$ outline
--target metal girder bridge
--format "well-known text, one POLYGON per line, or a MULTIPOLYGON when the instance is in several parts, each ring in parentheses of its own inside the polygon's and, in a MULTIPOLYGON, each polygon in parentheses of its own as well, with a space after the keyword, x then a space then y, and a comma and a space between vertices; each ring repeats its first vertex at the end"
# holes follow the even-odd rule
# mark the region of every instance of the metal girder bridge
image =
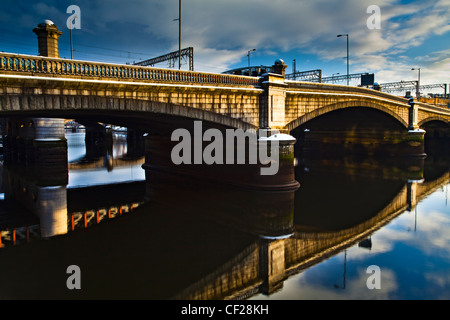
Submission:
POLYGON ((303 71, 299 72, 297 71, 293 73, 285 75, 286 79, 294 80, 307 81, 323 83, 332 82, 332 83, 342 81, 349 79, 361 79, 361 76, 369 75, 369 73, 358 73, 346 75, 336 75, 328 77, 322 77, 322 70, 318 69, 317 70, 303 71))
POLYGON ((173 68, 181 55, 182 58, 187 58, 189 61, 189 69, 190 71, 194 71, 194 52, 193 47, 189 47, 178 51, 178 50, 170 53, 140 62, 134 63, 134 65, 143 66, 154 66, 154 65, 162 62, 169 61, 169 64, 171 68, 173 68))
POLYGON ((412 89, 416 90, 418 81, 414 80, 415 81, 402 81, 396 82, 384 83, 380 84, 381 90, 381 91, 389 93, 390 92, 394 92, 412 90, 412 89))
POLYGON ((249 70, 249 67, 245 67, 233 69, 222 72, 224 74, 244 75, 248 75, 251 74, 254 76, 260 76, 265 73, 271 72, 272 68, 271 66, 266 66, 260 65, 262 66, 251 66, 249 70))
POLYGON ((323 78, 322 81, 323 82, 335 82, 344 81, 348 79, 361 79, 361 76, 365 75, 369 75, 369 73, 354 73, 356 74, 342 75, 337 75, 323 78))
POLYGON ((322 70, 318 69, 314 70, 306 71, 300 71, 302 72, 297 71, 293 73, 285 75, 285 78, 291 80, 309 81, 312 82, 322 82, 322 70))
POLYGON ((392 92, 407 91, 411 91, 419 89, 419 91, 440 88, 444 89, 444 93, 446 96, 447 90, 447 84, 431 84, 419 85, 419 87, 417 87, 418 81, 416 80, 412 80, 414 81, 403 81, 387 83, 380 84, 381 88, 381 91, 388 93, 392 92))

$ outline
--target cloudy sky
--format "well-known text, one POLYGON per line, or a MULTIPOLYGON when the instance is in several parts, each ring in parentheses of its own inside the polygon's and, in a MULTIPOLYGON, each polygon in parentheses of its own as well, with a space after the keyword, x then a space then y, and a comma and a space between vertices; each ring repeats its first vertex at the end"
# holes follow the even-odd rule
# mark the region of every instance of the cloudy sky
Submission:
MULTIPOLYGON (((324 76, 346 73, 346 37, 337 38, 336 34, 349 34, 350 50, 350 73, 374 72, 376 81, 381 83, 404 80, 416 80, 419 74, 410 68, 421 67, 421 83, 450 83, 450 0, 269 0, 182 0, 182 48, 194 46, 194 62, 196 71, 220 72, 248 65, 247 51, 256 48, 251 55, 251 65, 272 65, 276 59, 282 58, 288 66, 287 72, 291 74, 294 58, 298 71, 321 69, 324 76), (366 13, 371 4, 380 7, 380 29, 369 29, 366 22, 374 18, 373 11, 366 13)), ((178 49, 178 10, 178 0, 38 0, 32 1, 2 0, 2 10, 0 14, 0 51, 37 54, 37 38, 31 30, 44 19, 51 19, 63 33, 60 39, 60 56, 70 58, 70 39, 66 21, 70 15, 66 12, 69 5, 78 5, 81 10, 81 29, 73 31, 74 59, 122 63, 138 61, 155 57, 178 49)), ((168 63, 160 63, 157 67, 169 67, 168 63)))

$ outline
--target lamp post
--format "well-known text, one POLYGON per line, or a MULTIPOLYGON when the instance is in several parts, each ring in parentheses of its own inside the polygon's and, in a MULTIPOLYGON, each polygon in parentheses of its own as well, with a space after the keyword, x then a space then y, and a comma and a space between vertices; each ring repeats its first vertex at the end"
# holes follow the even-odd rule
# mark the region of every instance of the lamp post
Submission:
POLYGON ((340 34, 336 36, 339 37, 346 36, 347 40, 347 85, 349 85, 349 35, 347 34, 340 34))
POLYGON ((181 70, 181 0, 179 0, 179 70, 181 70))
POLYGON ((181 70, 181 11, 182 7, 181 4, 181 0, 179 0, 179 18, 175 19, 172 20, 174 21, 178 21, 179 23, 179 41, 178 58, 179 70, 181 70))
POLYGON ((415 71, 413 70, 418 70, 418 79, 416 89, 416 98, 418 99, 420 96, 420 72, 421 68, 413 68, 410 70, 415 71))
POLYGON ((249 72, 249 76, 251 76, 251 72, 250 61, 250 53, 256 51, 256 49, 251 49, 250 51, 249 49, 247 56, 248 54, 248 60, 249 72))
POLYGON ((73 61, 73 49, 72 34, 72 28, 70 28, 70 48, 71 58, 73 61))

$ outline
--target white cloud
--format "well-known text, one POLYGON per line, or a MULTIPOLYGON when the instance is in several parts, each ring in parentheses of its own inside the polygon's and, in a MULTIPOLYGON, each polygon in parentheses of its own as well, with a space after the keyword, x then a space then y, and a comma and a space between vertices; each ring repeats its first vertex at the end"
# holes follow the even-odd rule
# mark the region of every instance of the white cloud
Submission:
MULTIPOLYGON (((416 1, 403 5, 400 0, 343 0, 339 1, 325 0, 310 1, 288 0, 217 0, 213 1, 191 0, 182 2, 182 47, 194 46, 196 70, 219 72, 245 60, 247 49, 258 48, 255 57, 268 57, 266 64, 273 63, 273 57, 281 58, 285 55, 315 55, 320 66, 335 63, 341 64, 346 55, 344 38, 336 38, 337 33, 348 33, 350 37, 350 62, 352 72, 376 72, 378 80, 385 82, 410 77, 410 64, 421 61, 407 51, 414 47, 422 49, 420 55, 424 60, 429 56, 430 77, 437 70, 436 81, 448 82, 448 55, 441 60, 432 51, 446 51, 441 47, 435 49, 421 46, 433 35, 448 41, 450 8, 449 0, 428 1, 416 1), (368 18, 367 7, 375 4, 381 8, 381 30, 369 30, 366 23, 368 18)), ((76 34, 78 42, 84 35, 91 44, 94 36, 100 46, 146 53, 145 59, 176 50, 178 46, 178 21, 178 0, 137 0, 127 1, 115 0, 105 1, 79 0, 78 4, 82 13, 82 29, 76 34)), ((66 17, 65 7, 57 0, 37 1, 20 9, 12 9, 14 18, 23 23, 35 15, 44 16, 64 25, 66 17)))
POLYGON ((259 299, 290 300, 294 299, 297 300, 370 300, 384 300, 388 299, 395 293, 398 288, 397 280, 394 272, 384 267, 380 273, 380 277, 381 288, 372 290, 367 287, 366 283, 369 276, 365 269, 360 268, 356 271, 356 275, 346 279, 344 289, 344 284, 339 284, 338 288, 332 285, 326 286, 311 282, 306 275, 307 271, 293 277, 290 281, 286 281, 282 290, 273 294, 269 297, 259 295, 254 298, 255 300, 259 299))

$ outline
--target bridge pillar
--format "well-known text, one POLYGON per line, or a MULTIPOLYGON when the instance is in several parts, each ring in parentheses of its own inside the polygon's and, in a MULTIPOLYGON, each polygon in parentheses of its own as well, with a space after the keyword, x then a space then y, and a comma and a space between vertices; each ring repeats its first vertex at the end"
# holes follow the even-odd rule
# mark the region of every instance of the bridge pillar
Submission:
POLYGON ((18 119, 12 118, 3 119, 2 125, 4 144, 4 159, 6 163, 22 163, 28 165, 36 165, 45 167, 49 170, 67 170, 67 143, 64 131, 64 119, 42 118, 22 118, 18 119))
POLYGON ((417 118, 418 120, 418 109, 414 102, 414 98, 410 97, 409 100, 409 104, 410 106, 408 112, 408 125, 409 125, 408 129, 410 130, 414 130, 419 129, 418 123, 417 118))
POLYGON ((286 91, 288 86, 285 82, 285 71, 287 67, 283 60, 278 59, 272 67, 273 73, 267 73, 262 76, 260 80, 260 84, 264 91, 260 96, 259 101, 259 135, 264 140, 266 136, 270 140, 278 140, 279 146, 279 162, 280 168, 283 168, 283 175, 285 175, 285 180, 295 180, 294 165, 294 146, 296 139, 288 134, 284 128, 286 124, 285 112, 286 110, 286 91))
POLYGON ((34 208, 35 214, 39 217, 40 223, 41 237, 46 238, 67 233, 68 229, 67 216, 68 218, 67 203, 67 192, 66 185, 62 185, 60 186, 38 186, 36 191, 36 203, 34 208))
POLYGON ((112 133, 112 129, 106 127, 94 121, 84 121, 79 122, 85 126, 85 140, 87 148, 92 146, 94 148, 101 149, 101 147, 107 147, 112 146, 112 140, 113 142, 112 133))
POLYGON ((408 180, 407 185, 407 203, 408 205, 407 210, 409 211, 413 211, 417 204, 417 192, 418 184, 422 183, 423 180, 408 180))
POLYGON ((260 247, 260 277, 263 281, 261 288, 262 293, 268 295, 273 293, 281 288, 286 277, 285 262, 285 239, 280 239, 278 240, 262 240, 260 247))
POLYGON ((269 128, 276 129, 283 128, 285 125, 286 92, 287 86, 284 81, 285 80, 284 71, 287 67, 281 59, 278 59, 272 69, 279 73, 266 73, 261 79, 261 85, 265 92, 260 97, 260 115, 259 124, 260 128, 269 128))
POLYGON ((127 155, 132 157, 137 156, 144 156, 145 152, 145 140, 144 133, 140 131, 128 128, 127 131, 127 155))
POLYGON ((281 134, 276 130, 260 130, 259 134, 254 132, 245 132, 239 129, 226 129, 206 128, 207 124, 196 120, 193 125, 188 125, 184 128, 175 129, 184 134, 180 137, 168 134, 151 135, 146 138, 145 149, 145 163, 143 167, 146 171, 147 179, 151 180, 152 173, 156 171, 164 172, 171 174, 187 176, 217 183, 224 183, 242 187, 263 190, 277 190, 282 191, 295 190, 300 186, 295 179, 294 166, 294 147, 295 139, 289 135, 281 134), (213 130, 218 139, 205 138, 209 130, 213 130))
POLYGON ((419 128, 418 123, 418 109, 414 102, 414 98, 411 97, 409 100, 409 105, 410 105, 409 109, 408 120, 409 124, 408 129, 407 145, 409 153, 414 154, 420 156, 425 156, 425 145, 424 140, 425 134, 425 130, 419 128))
POLYGON ((95 121, 85 120, 77 120, 77 122, 85 126, 85 136, 86 154, 86 158, 89 159, 104 158, 105 163, 104 164, 108 171, 113 171, 113 143, 112 130, 106 127, 95 121))
POLYGON ((5 194, 5 200, 9 201, 13 201, 33 214, 39 219, 40 236, 44 238, 67 233, 68 229, 67 216, 67 186, 68 182, 67 161, 62 159, 60 164, 55 163, 51 166, 44 164, 34 164, 34 166, 13 164, 4 166, 2 181, 5 194))

